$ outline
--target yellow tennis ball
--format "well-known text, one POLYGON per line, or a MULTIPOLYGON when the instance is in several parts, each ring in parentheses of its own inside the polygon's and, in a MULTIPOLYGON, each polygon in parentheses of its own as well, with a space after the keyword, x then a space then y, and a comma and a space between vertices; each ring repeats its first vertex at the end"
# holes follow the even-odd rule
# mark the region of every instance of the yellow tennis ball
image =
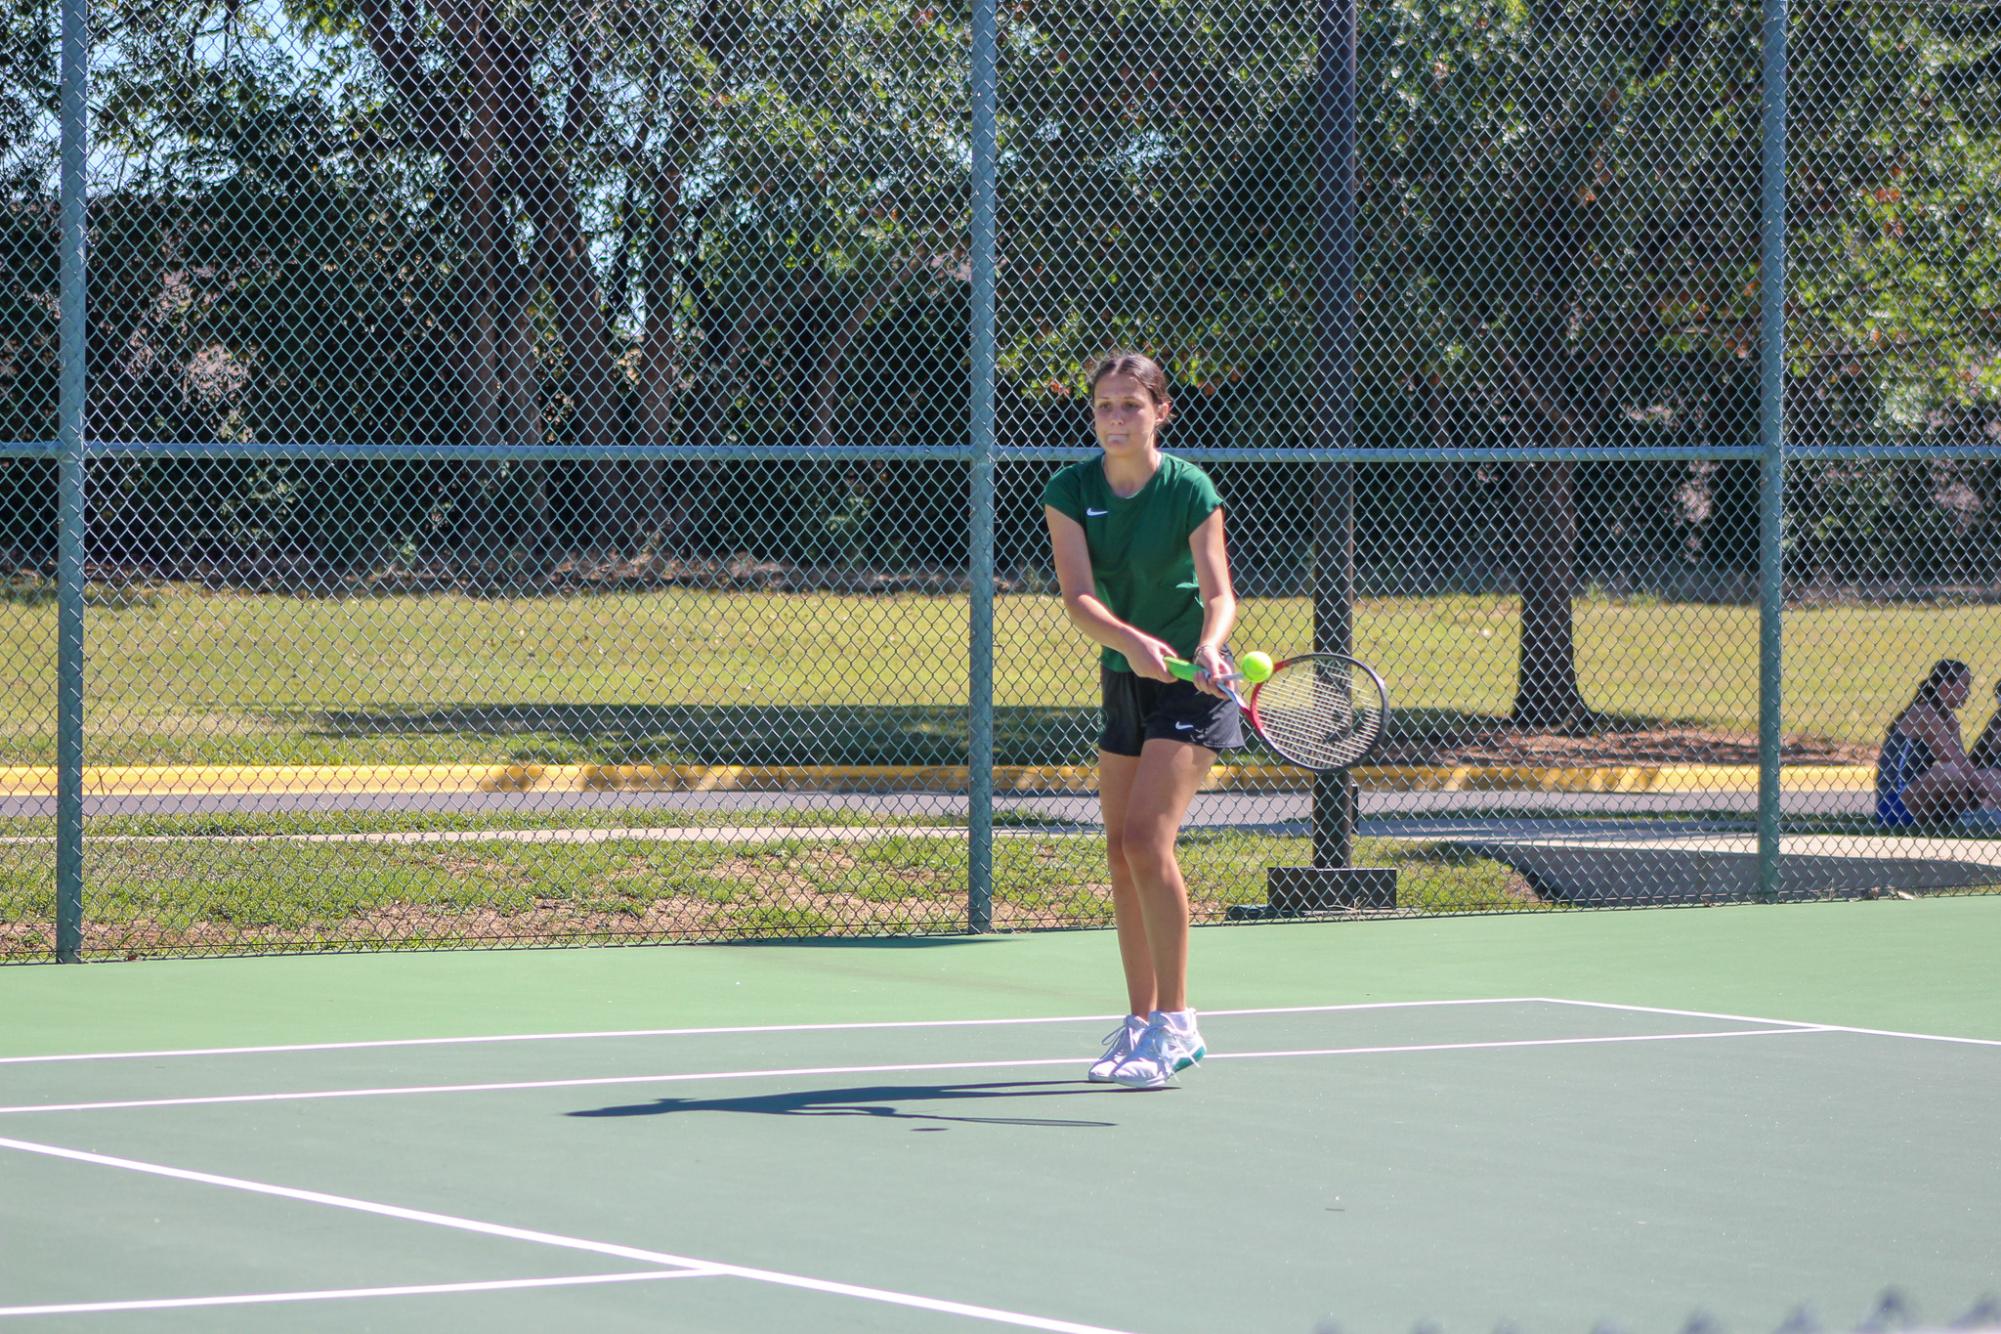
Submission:
POLYGON ((1274 669, 1272 660, 1268 654, 1261 651, 1251 651, 1238 660, 1238 665, 1245 679, 1253 684, 1261 683, 1270 677, 1274 669))

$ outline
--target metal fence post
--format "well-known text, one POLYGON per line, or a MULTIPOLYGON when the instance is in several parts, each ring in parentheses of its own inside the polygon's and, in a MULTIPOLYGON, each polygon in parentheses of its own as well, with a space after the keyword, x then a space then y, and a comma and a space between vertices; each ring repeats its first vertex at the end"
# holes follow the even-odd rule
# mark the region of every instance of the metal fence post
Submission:
POLYGON ((971 267, 971 510, 969 666, 968 931, 983 934, 992 926, 993 832, 993 683, 995 427, 995 283, 997 0, 973 0, 970 79, 972 130, 971 267))
MULTIPOLYGON (((1355 0, 1323 0, 1318 17, 1316 186, 1317 232, 1321 248, 1315 327, 1318 385, 1315 403, 1315 442, 1324 446, 1353 446, 1356 374, 1356 227, 1358 160, 1358 5, 1355 0)), ((1313 650, 1352 655, 1355 588, 1355 464, 1344 463, 1319 466, 1314 493, 1315 544, 1313 650)), ((1318 868, 1351 868, 1357 809, 1354 781, 1345 771, 1315 776, 1313 788, 1313 865, 1318 868)))
POLYGON ((1763 0, 1763 50, 1761 242, 1760 299, 1761 305, 1759 571, 1759 756, 1758 857, 1760 898, 1777 899, 1781 874, 1781 796, 1783 573, 1786 246, 1787 0, 1763 0))
POLYGON ((59 962, 80 962, 82 955, 83 874, 84 508, 84 454, 86 331, 85 312, 85 168, 86 152, 87 0, 62 0, 60 84, 60 332, 58 525, 56 919, 56 955, 59 962))

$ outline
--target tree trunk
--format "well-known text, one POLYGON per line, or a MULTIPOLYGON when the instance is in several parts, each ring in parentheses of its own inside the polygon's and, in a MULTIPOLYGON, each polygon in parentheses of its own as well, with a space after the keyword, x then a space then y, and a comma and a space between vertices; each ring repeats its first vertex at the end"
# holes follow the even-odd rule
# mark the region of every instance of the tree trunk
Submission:
POLYGON ((916 272, 916 261, 900 263, 861 292, 839 324, 830 331, 822 327, 817 329, 821 363, 814 378, 808 438, 815 445, 837 444, 835 432, 841 374, 853 344, 868 321, 896 290, 916 272))
MULTIPOLYGON (((680 269, 678 247, 682 201, 682 180, 679 165, 655 171, 652 194, 652 223, 646 234, 642 276, 646 323, 642 337, 639 394, 640 441, 650 444, 665 444, 674 439, 683 377, 687 374, 679 339, 677 321, 680 269)), ((663 555, 676 540, 683 508, 669 494, 669 470, 663 462, 649 461, 638 466, 638 500, 645 543, 663 555)), ((688 160, 703 136, 699 124, 690 132, 678 132, 670 139, 677 159, 688 160)))
MULTIPOLYGON (((567 367, 572 413, 568 431, 572 443, 594 445, 617 443, 619 433, 616 370, 603 291, 592 264, 575 194, 551 154, 538 154, 535 179, 529 183, 531 209, 537 225, 536 256, 567 367)), ((622 548, 635 537, 633 493, 622 464, 601 460, 589 465, 590 494, 596 510, 585 518, 586 530, 596 536, 591 545, 614 551, 622 548)))
POLYGON ((1590 726, 1593 716, 1580 691, 1576 674, 1573 605, 1577 526, 1571 463, 1515 464, 1511 476, 1516 519, 1517 587, 1521 600, 1521 631, 1514 719, 1518 726, 1539 730, 1565 731, 1590 726))
MULTIPOLYGON (((507 286, 502 348, 504 376, 503 430, 505 443, 540 444, 543 429, 528 277, 515 266, 514 281, 507 286)), ((517 463, 509 473, 520 481, 512 489, 518 497, 518 508, 502 508, 499 513, 509 545, 521 550, 530 568, 540 572, 553 544, 548 481, 548 463, 538 460, 517 463)))
MULTIPOLYGON (((1572 448, 1591 441, 1597 396, 1591 389, 1600 374, 1573 344, 1574 330, 1587 320, 1587 286, 1598 205, 1595 175, 1614 126, 1618 97, 1610 92, 1578 106, 1568 70, 1547 71, 1539 100, 1551 114, 1523 189, 1519 232, 1525 300, 1504 336, 1519 352, 1503 352, 1516 402, 1514 413, 1523 444, 1572 448)), ((1516 586, 1523 603, 1514 720, 1521 728, 1566 731, 1589 728, 1596 720, 1579 689, 1575 661, 1573 602, 1578 529, 1571 462, 1513 464, 1511 474, 1516 525, 1516 586)), ((1545 16, 1561 32, 1564 5, 1557 0, 1545 16)))

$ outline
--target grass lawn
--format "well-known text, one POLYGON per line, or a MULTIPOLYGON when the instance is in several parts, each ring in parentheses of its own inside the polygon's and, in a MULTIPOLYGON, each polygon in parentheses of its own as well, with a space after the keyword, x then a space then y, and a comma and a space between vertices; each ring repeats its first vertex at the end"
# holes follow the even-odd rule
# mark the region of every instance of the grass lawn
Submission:
MULTIPOLYGON (((331 600, 166 588, 94 592, 87 622, 89 759, 92 764, 545 762, 964 763, 967 604, 963 598, 909 594, 861 597, 675 589, 494 601, 451 594, 331 600)), ((1583 597, 1577 604, 1578 671, 1588 700, 1626 726, 1685 725, 1748 740, 1755 735, 1757 616, 1749 607, 1583 597)), ((1971 658, 1982 683, 1968 720, 1985 721, 1986 688, 2001 660, 1982 660, 2001 640, 2001 605, 1800 608, 1787 615, 1787 733, 1870 748, 1929 663, 1941 655, 1971 658)), ((1417 721, 1505 715, 1512 699, 1520 611, 1508 596, 1372 599, 1358 609, 1358 653, 1384 673, 1398 714, 1417 721)), ((996 609, 996 743, 1001 764, 1072 762, 1091 756, 1096 693, 1092 655, 1049 596, 1002 596, 996 609)), ((55 605, 46 599, 0 603, 0 764, 52 763, 55 605)), ((1235 642, 1281 650, 1308 642, 1311 608, 1301 599, 1248 602, 1235 642)))
MULTIPOLYGON (((133 955, 215 949, 398 948, 512 941, 547 943, 773 935, 871 934, 963 931, 966 919, 966 844, 958 834, 902 821, 866 838, 811 835, 665 842, 630 836, 547 844, 485 838, 447 842, 331 842, 261 836, 293 833, 286 822, 242 815, 225 821, 157 818, 94 830, 86 855, 86 941, 97 954, 133 955)), ((1000 929, 1101 925, 1112 918, 1102 835, 1016 828, 996 838, 994 918, 1000 929)), ((1410 842, 1365 838, 1356 849, 1360 863, 1400 868, 1400 908, 1406 912, 1492 911, 1546 908, 1507 866, 1410 842)), ((1308 840, 1227 828, 1186 832, 1180 846, 1197 921, 1222 920, 1230 904, 1264 902, 1266 867, 1310 861, 1308 840)), ((0 843, 0 956, 45 950, 54 903, 47 843, 0 843)), ((622 827, 675 827, 675 820, 635 811, 622 827)), ((40 834, 16 821, 9 834, 40 834)), ((542 827, 509 817, 507 828, 542 827)))

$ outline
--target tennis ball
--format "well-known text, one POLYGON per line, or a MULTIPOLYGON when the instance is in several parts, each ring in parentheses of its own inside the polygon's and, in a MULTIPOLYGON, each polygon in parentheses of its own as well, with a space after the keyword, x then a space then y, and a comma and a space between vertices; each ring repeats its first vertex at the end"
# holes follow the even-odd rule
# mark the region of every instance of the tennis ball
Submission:
POLYGON ((1270 677, 1274 669, 1270 656, 1262 651, 1251 651, 1238 660, 1238 665, 1245 679, 1253 684, 1261 683, 1270 677))

